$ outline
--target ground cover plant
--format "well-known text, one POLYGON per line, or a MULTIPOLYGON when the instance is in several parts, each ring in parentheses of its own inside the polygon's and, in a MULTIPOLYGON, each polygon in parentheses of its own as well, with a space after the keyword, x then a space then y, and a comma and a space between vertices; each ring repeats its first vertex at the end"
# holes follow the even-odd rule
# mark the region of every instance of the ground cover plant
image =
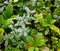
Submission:
POLYGON ((0 51, 60 51, 60 0, 0 0, 0 51))

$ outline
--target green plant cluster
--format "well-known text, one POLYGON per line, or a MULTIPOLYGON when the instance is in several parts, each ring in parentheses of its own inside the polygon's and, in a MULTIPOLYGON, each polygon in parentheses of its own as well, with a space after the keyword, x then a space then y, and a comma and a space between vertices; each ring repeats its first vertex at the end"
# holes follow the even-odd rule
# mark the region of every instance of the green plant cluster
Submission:
POLYGON ((0 0, 0 51, 60 51, 60 0, 0 0))

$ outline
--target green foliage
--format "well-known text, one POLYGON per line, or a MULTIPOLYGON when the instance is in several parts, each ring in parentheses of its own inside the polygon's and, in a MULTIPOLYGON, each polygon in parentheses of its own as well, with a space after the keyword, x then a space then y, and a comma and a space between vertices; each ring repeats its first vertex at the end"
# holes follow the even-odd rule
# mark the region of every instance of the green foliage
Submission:
POLYGON ((13 12, 13 6, 14 5, 10 4, 6 7, 6 9, 4 13, 5 18, 7 18, 11 17, 11 16, 13 12))
POLYGON ((36 44, 37 46, 41 46, 45 45, 45 41, 42 33, 38 33, 36 37, 36 44))
POLYGON ((52 17, 50 13, 48 14, 47 14, 46 18, 42 20, 42 26, 46 27, 50 25, 55 23, 57 21, 54 19, 52 19, 52 17))
POLYGON ((34 51, 34 47, 33 46, 29 48, 28 51, 34 51))
POLYGON ((0 3, 0 43, 1 51, 41 51, 39 50, 44 51, 50 51, 48 50, 52 51, 50 50, 55 51, 60 51, 60 0, 1 0, 0 3))
POLYGON ((4 33, 4 29, 2 28, 0 28, 0 34, 3 34, 4 33))
POLYGON ((39 51, 39 48, 37 47, 36 46, 35 51, 39 51))
POLYGON ((33 37, 30 36, 29 35, 26 39, 29 44, 34 44, 34 40, 33 37))
POLYGON ((6 48, 5 51, 20 51, 19 48, 15 47, 17 48, 11 47, 13 48, 6 48))
POLYGON ((3 29, 7 28, 10 23, 12 23, 12 20, 17 16, 14 15, 12 16, 10 17, 12 18, 4 19, 2 16, 0 19, 1 19, 0 30, 0 34, 4 34, 5 30, 3 29))
POLYGON ((32 38, 34 37, 28 36, 26 40, 27 40, 28 43, 34 45, 34 41, 36 46, 41 46, 45 44, 45 41, 43 35, 40 33, 37 34, 35 39, 32 38))

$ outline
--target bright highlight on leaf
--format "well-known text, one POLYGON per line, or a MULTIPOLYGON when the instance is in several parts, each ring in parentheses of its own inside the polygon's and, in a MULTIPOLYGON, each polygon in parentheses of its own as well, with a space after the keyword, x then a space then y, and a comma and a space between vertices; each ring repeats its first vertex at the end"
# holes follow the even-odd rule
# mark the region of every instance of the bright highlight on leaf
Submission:
POLYGON ((50 28, 56 32, 60 35, 60 29, 54 25, 50 25, 50 28))
POLYGON ((42 20, 43 16, 43 14, 41 13, 38 14, 37 12, 36 14, 34 14, 35 19, 36 17, 35 23, 40 22, 42 20))
POLYGON ((44 16, 42 14, 42 13, 37 14, 39 13, 37 13, 33 15, 37 18, 44 16))
POLYGON ((14 0, 14 2, 18 2, 18 0, 14 0))

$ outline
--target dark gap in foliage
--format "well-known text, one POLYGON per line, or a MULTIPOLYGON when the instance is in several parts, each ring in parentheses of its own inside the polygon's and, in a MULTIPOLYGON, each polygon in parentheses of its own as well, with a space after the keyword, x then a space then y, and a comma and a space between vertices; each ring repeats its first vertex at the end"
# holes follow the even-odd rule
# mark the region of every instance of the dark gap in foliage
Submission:
POLYGON ((8 29, 5 29, 5 31, 7 34, 11 32, 12 30, 10 28, 6 28, 8 29))
POLYGON ((17 29, 20 27, 22 26, 17 26, 17 29))
POLYGON ((51 44, 50 49, 52 49, 52 42, 51 38, 52 36, 51 29, 49 29, 50 31, 48 32, 50 33, 44 36, 50 41, 45 42, 47 43, 45 44, 50 44, 50 46, 51 44))
POLYGON ((55 5, 54 4, 55 0, 51 0, 51 4, 55 5))
POLYGON ((1 45, 0 43, 0 49, 3 50, 5 49, 4 42, 5 44, 4 40, 1 45))
POLYGON ((32 20, 30 25, 26 25, 26 28, 28 26, 32 28, 36 29, 35 25, 33 24, 35 24, 34 21, 35 20, 32 20))
POLYGON ((16 12, 16 10, 13 11, 14 15, 18 14, 16 12))
POLYGON ((0 16, 1 15, 4 13, 0 12, 0 16))
POLYGON ((34 21, 33 19, 31 22, 31 27, 34 28, 35 28, 34 21))
POLYGON ((17 10, 19 10, 19 7, 15 6, 14 7, 13 13, 16 15, 17 14, 17 10))
POLYGON ((0 0, 0 3, 3 3, 5 1, 7 0, 1 0, 3 1, 0 0))
POLYGON ((51 31, 49 31, 49 34, 45 35, 46 38, 51 40, 51 35, 52 37, 51 31))
MULTIPOLYGON (((55 36, 60 39, 60 35, 55 36)), ((58 41, 59 41, 59 40, 58 39, 58 41)))
POLYGON ((16 48, 17 45, 12 45, 12 47, 16 48))
POLYGON ((13 19, 15 20, 13 20, 14 24, 17 23, 17 20, 13 19))
POLYGON ((54 25, 58 27, 59 29, 60 27, 60 22, 55 22, 54 25))
POLYGON ((48 3, 50 2, 45 2, 45 6, 48 6, 48 3))
POLYGON ((50 8, 51 12, 52 13, 56 7, 52 7, 50 8))
POLYGON ((44 36, 48 39, 51 39, 51 35, 46 35, 44 36))

